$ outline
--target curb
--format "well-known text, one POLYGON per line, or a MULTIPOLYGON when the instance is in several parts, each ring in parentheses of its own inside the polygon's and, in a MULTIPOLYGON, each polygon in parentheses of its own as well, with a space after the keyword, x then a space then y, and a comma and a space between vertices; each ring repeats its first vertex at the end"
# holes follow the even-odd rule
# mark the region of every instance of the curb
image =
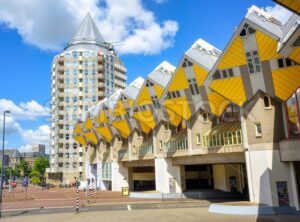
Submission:
POLYGON ((211 213, 227 214, 234 215, 257 215, 255 216, 262 215, 300 215, 297 210, 291 207, 281 207, 261 206, 235 206, 216 204, 211 204, 208 211, 211 213))

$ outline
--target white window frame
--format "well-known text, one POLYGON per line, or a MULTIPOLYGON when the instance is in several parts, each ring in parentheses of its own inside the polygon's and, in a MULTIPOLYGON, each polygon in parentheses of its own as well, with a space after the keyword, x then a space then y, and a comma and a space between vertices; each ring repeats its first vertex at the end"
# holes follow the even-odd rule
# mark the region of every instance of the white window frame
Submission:
POLYGON ((255 51, 250 51, 245 53, 247 62, 247 67, 250 75, 253 74, 261 73, 262 71, 262 67, 258 52, 257 50, 253 50, 255 51), (261 70, 257 70, 257 63, 255 61, 257 58, 259 63, 259 69, 261 70), (250 72, 249 65, 250 64, 251 64, 253 68, 253 72, 250 72), (246 55, 249 54, 251 55, 246 55))
POLYGON ((199 145, 201 144, 201 136, 199 132, 198 134, 197 132, 196 137, 197 143, 196 141, 197 145, 199 145))
POLYGON ((208 123, 209 121, 209 116, 207 112, 203 112, 202 115, 202 120, 204 123, 208 123), (205 120, 204 115, 206 115, 206 119, 205 120))
POLYGON ((263 97, 264 109, 266 110, 270 110, 272 108, 271 104, 271 100, 270 96, 266 95, 263 97), (265 98, 268 98, 269 106, 265 106, 265 98))
POLYGON ((258 123, 255 123, 255 132, 256 138, 258 138, 262 137, 262 130, 262 126, 260 122, 256 122, 258 123), (261 132, 258 132, 258 126, 260 126, 260 130, 261 132))

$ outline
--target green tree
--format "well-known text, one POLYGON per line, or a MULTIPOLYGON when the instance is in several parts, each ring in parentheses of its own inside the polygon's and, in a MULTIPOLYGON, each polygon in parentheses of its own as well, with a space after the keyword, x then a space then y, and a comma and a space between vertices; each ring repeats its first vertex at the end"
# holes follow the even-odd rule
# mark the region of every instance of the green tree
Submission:
POLYGON ((18 168, 23 172, 23 176, 27 176, 28 177, 31 171, 31 169, 28 162, 24 160, 21 160, 18 166, 16 167, 18 168))
POLYGON ((40 183, 40 172, 36 170, 33 170, 30 174, 30 176, 32 183, 36 185, 40 183))
POLYGON ((45 174, 46 168, 50 166, 48 158, 44 157, 39 157, 35 160, 34 165, 33 167, 34 171, 38 171, 40 174, 40 176, 43 176, 45 174))

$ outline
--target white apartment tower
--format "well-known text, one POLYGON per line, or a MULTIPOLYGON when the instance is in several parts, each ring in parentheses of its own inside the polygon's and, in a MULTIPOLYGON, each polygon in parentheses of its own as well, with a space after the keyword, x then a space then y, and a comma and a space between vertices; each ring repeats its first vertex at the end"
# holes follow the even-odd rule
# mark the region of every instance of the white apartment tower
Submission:
POLYGON ((81 177, 85 174, 84 169, 83 147, 80 147, 78 143, 72 139, 73 126, 78 119, 92 106, 96 104, 101 100, 113 94, 116 90, 125 88, 127 79, 125 67, 118 57, 111 43, 105 42, 91 16, 87 14, 74 37, 67 45, 63 52, 54 57, 52 65, 51 74, 51 142, 49 178, 68 183, 72 183, 75 177, 81 177))

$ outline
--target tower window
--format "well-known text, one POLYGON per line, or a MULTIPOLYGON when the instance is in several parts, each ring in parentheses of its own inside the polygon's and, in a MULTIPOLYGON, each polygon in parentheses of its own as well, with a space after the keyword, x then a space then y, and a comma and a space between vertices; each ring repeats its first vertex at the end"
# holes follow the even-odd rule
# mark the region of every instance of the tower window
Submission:
POLYGON ((169 131, 170 129, 170 128, 169 124, 165 123, 164 125, 165 131, 169 131))
POLYGON ((196 135, 197 141, 198 146, 200 143, 201 145, 201 138, 200 134, 198 134, 196 135))
POLYGON ((248 52, 246 53, 248 69, 250 74, 252 74, 256 73, 261 72, 261 65, 260 60, 258 54, 258 52, 256 51, 251 51, 253 52, 248 52))
POLYGON ((261 137, 262 135, 262 130, 261 123, 255 123, 255 133, 256 137, 261 137))
POLYGON ((192 95, 200 94, 200 92, 195 78, 191 79, 188 80, 190 90, 192 95))
POLYGON ((137 137, 140 138, 142 137, 142 134, 139 130, 137 133, 137 137))
POLYGON ((217 70, 214 74, 212 78, 213 78, 213 80, 221 79, 221 76, 219 70, 217 70))
POLYGON ((278 62, 278 66, 279 68, 283 68, 291 66, 294 66, 295 64, 296 63, 291 60, 287 58, 281 58, 277 60, 278 62))
POLYGON ((202 118, 203 122, 207 123, 208 121, 208 113, 207 112, 203 112, 202 114, 202 118))
POLYGON ((264 109, 271 109, 271 101, 269 96, 267 95, 266 94, 263 98, 264 102, 264 109))

